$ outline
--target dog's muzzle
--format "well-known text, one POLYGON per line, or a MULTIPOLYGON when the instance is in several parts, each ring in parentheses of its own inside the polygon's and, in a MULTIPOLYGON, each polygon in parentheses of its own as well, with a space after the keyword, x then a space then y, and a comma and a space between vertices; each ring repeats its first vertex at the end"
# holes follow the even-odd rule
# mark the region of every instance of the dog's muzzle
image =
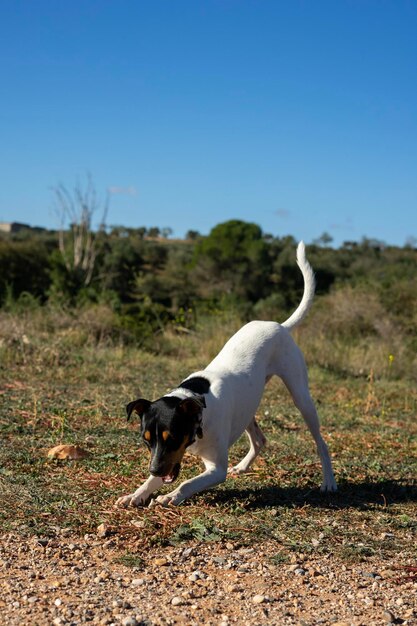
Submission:
POLYGON ((180 463, 176 463, 171 470, 167 471, 164 467, 163 469, 150 468, 150 473, 154 476, 160 477, 164 484, 169 484, 175 481, 178 477, 180 470, 180 463))

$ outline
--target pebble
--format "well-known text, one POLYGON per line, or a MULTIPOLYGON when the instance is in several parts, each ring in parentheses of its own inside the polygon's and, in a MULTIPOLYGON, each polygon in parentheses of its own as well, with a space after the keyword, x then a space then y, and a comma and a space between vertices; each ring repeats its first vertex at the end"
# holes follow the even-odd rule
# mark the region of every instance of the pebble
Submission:
POLYGON ((168 560, 164 557, 160 557, 162 558, 158 558, 154 559, 153 564, 157 566, 164 566, 169 564, 168 560))
POLYGON ((145 580, 142 578, 136 578, 131 581, 131 586, 135 586, 134 587, 143 585, 144 583, 145 585, 145 580))
POLYGON ((266 601, 266 597, 264 595, 258 594, 252 598, 253 603, 256 604, 260 604, 265 602, 266 601))
POLYGON ((128 616, 122 620, 122 625, 125 626, 138 626, 139 623, 134 616, 128 616))
POLYGON ((184 599, 178 596, 176 596, 172 598, 171 603, 172 605, 177 606, 182 605, 185 603, 184 599))
POLYGON ((396 619, 392 612, 387 610, 384 612, 382 617, 384 622, 389 623, 394 623, 396 619))
POLYGON ((104 523, 101 523, 97 528, 97 536, 101 538, 104 538, 110 535, 111 531, 110 527, 104 523))

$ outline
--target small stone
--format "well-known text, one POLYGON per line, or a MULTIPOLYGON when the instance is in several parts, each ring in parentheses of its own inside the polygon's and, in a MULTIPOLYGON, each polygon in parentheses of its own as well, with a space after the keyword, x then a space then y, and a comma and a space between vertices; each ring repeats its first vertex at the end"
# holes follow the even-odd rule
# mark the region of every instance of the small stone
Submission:
POLYGON ((265 602, 266 601, 266 597, 264 595, 258 594, 252 598, 253 603, 256 604, 260 604, 265 602))
POLYGON ((137 626, 138 624, 138 623, 135 617, 131 616, 128 616, 122 620, 122 625, 125 626, 137 626))
POLYGON ((157 558, 153 560, 154 565, 159 566, 164 566, 169 564, 168 560, 166 558, 162 557, 163 558, 157 558))
POLYGON ((404 603, 404 599, 400 597, 395 600, 395 604, 398 606, 402 606, 404 603))
POLYGON ((134 587, 143 585, 145 582, 146 581, 142 578, 136 578, 131 581, 131 586, 135 586, 134 587))
POLYGON ((183 557, 187 557, 195 555, 195 549, 191 547, 190 547, 183 550, 182 555, 183 557))
POLYGON ((226 563, 226 559, 222 557, 213 557, 212 561, 220 565, 224 565, 226 563))
POLYGON ((384 612, 382 617, 384 622, 389 623, 394 623, 396 619, 392 612, 387 610, 384 612))
POLYGON ((111 532, 111 530, 109 526, 104 523, 101 523, 97 528, 97 536, 101 538, 104 538, 109 536, 111 532))
POLYGON ((172 598, 171 603, 173 606, 177 606, 182 605, 185 603, 184 599, 178 596, 176 596, 172 598))
POLYGON ((295 574, 298 575, 304 576, 306 574, 306 570, 303 569, 298 567, 294 571, 295 574))
POLYGON ((293 572, 298 569, 299 569, 299 564, 297 563, 295 563, 289 566, 287 571, 289 572, 293 572))
POLYGON ((63 601, 59 598, 57 598, 56 600, 55 598, 54 605, 57 607, 61 606, 62 602, 63 601))

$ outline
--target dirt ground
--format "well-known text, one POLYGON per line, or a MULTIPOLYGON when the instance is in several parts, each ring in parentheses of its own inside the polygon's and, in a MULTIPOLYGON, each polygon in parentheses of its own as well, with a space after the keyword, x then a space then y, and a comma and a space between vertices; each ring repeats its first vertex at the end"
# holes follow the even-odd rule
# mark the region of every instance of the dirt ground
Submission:
MULTIPOLYGON (((350 565, 327 556, 294 554, 289 562, 278 562, 272 555, 271 541, 249 548, 235 543, 213 542, 189 543, 185 547, 173 546, 156 548, 130 560, 125 548, 122 557, 118 537, 102 537, 92 534, 81 537, 72 536, 63 529, 53 538, 45 539, 34 537, 25 539, 13 534, 2 535, 0 543, 0 624, 11 625, 112 624, 125 626, 175 624, 202 624, 222 626, 229 624, 264 625, 268 624, 299 625, 329 624, 344 625, 417 624, 417 584, 415 567, 396 569, 396 563, 387 562, 375 555, 360 564, 350 565)), ((397 562, 405 562, 400 553, 397 562)))

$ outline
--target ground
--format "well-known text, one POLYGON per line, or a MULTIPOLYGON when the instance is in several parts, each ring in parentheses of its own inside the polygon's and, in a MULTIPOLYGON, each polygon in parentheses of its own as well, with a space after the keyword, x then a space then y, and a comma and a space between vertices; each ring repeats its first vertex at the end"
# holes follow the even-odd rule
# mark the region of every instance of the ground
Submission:
POLYGON ((397 563, 402 561, 401 553, 393 565, 376 556, 361 563, 349 564, 326 555, 294 553, 288 562, 277 560, 276 543, 269 541, 256 542, 253 548, 227 542, 193 542, 187 547, 170 547, 149 552, 140 559, 133 556, 131 566, 128 553, 121 559, 117 538, 99 538, 91 534, 84 537, 68 537, 61 533, 45 542, 36 538, 24 543, 16 536, 3 537, 0 553, 2 593, 0 603, 3 624, 125 624, 210 624, 214 625, 241 624, 295 624, 299 625, 328 624, 365 625, 389 623, 417 624, 417 584, 406 569, 397 569, 397 563))
MULTIPOLYGON (((339 486, 338 494, 324 495, 319 492, 320 469, 312 440, 279 380, 269 383, 257 416, 270 444, 248 475, 229 478, 226 483, 175 508, 115 509, 116 498, 136 488, 147 474, 148 454, 137 438, 137 424, 126 424, 123 405, 140 395, 153 400, 207 360, 185 348, 183 354, 155 356, 124 347, 76 345, 69 337, 66 351, 49 340, 40 351, 28 336, 11 359, 0 364, 0 529, 0 623, 9 624, 168 624, 379 624, 388 623, 417 624, 416 537, 416 391, 412 381, 375 380, 372 372, 359 378, 312 367, 310 373, 312 393, 317 403, 339 486), (90 457, 80 461, 49 460, 46 453, 53 445, 78 444, 90 451, 90 457)), ((197 460, 188 457, 181 476, 190 477, 200 468, 197 460)), ((231 451, 231 464, 244 455, 247 444, 243 438, 231 451)))

